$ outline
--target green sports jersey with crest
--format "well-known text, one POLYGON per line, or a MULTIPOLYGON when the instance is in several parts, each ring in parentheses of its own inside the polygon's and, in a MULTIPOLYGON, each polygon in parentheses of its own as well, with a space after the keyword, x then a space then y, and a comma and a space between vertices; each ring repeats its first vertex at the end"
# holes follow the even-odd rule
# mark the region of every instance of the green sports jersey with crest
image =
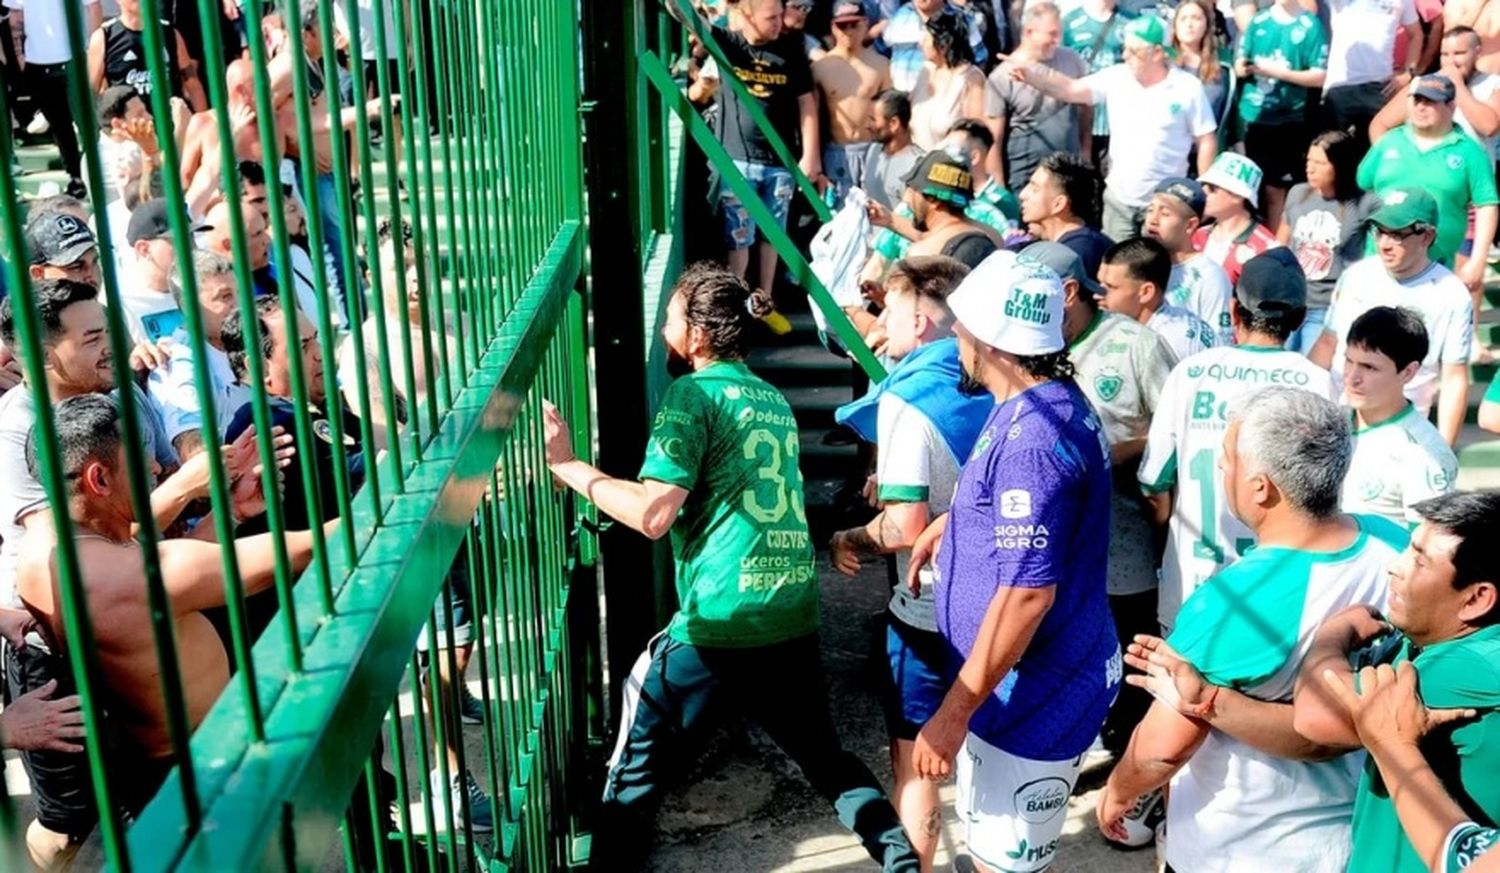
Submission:
MULTIPOLYGON (((1327 39, 1319 19, 1313 14, 1305 12, 1293 17, 1276 6, 1256 14, 1241 40, 1235 57, 1256 64, 1274 65, 1295 71, 1326 69, 1327 64, 1327 39)), ((1242 87, 1237 110, 1242 121, 1271 125, 1278 125, 1304 122, 1311 89, 1258 73, 1242 87)))
POLYGON ((1420 519, 1411 507, 1423 500, 1451 491, 1455 487, 1458 468, 1456 456, 1436 428, 1409 403, 1401 412, 1377 424, 1361 428, 1355 425, 1353 451, 1341 498, 1341 508, 1346 512, 1378 515, 1403 526, 1414 527, 1420 519))
MULTIPOLYGON (((1421 646, 1398 634, 1354 664, 1411 662, 1417 673, 1423 703, 1432 708, 1476 709, 1479 717, 1458 722, 1456 727, 1438 730, 1423 739, 1423 752, 1448 794, 1475 820, 1489 824, 1500 820, 1500 708, 1500 626, 1491 625, 1456 638, 1421 646)), ((1352 850, 1348 870, 1363 873, 1425 873, 1429 867, 1414 850, 1402 827, 1391 795, 1373 759, 1366 759, 1355 802, 1352 826, 1352 850)))
POLYGON ((1229 511, 1222 489, 1222 474, 1218 468, 1230 411, 1238 399, 1258 389, 1273 386, 1297 387, 1336 401, 1340 390, 1330 374, 1301 355, 1278 347, 1244 346, 1213 347, 1178 363, 1166 381, 1149 433, 1137 477, 1147 493, 1173 492, 1173 504, 1160 576, 1158 619, 1164 629, 1172 629, 1180 605, 1204 581, 1232 562, 1253 543, 1250 530, 1229 511))
MULTIPOLYGON (((1122 61, 1126 27, 1129 21, 1138 16, 1134 11, 1117 7, 1109 18, 1101 20, 1094 17, 1080 4, 1063 16, 1060 22, 1063 45, 1079 54, 1088 65, 1089 72, 1095 73, 1122 61)), ((1095 106, 1093 135, 1109 135, 1109 126, 1105 108, 1102 102, 1095 106)))
POLYGON ((710 647, 748 647, 772 644, 815 632, 818 621, 817 571, 806 520, 797 424, 784 396, 738 361, 720 361, 675 381, 666 392, 654 422, 640 477, 685 488, 689 493, 671 530, 679 607, 666 632, 681 642, 710 647))

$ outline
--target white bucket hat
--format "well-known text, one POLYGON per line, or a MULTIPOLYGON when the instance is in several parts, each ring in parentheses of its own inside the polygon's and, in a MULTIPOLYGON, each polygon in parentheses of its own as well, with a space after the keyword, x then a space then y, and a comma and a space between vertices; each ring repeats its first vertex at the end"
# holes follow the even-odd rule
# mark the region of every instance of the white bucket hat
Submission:
POLYGON ((1263 175, 1261 168, 1253 161, 1242 155, 1232 152, 1223 152, 1218 155, 1208 171, 1199 177, 1198 181, 1203 184, 1213 185, 1246 199, 1252 208, 1258 207, 1258 191, 1261 186, 1263 175))
POLYGON ((957 321, 978 340, 1001 351, 1018 356, 1031 356, 1055 353, 1065 348, 1062 330, 1064 299, 1062 283, 1056 273, 1036 259, 1001 250, 990 255, 974 269, 948 297, 947 302, 957 321))

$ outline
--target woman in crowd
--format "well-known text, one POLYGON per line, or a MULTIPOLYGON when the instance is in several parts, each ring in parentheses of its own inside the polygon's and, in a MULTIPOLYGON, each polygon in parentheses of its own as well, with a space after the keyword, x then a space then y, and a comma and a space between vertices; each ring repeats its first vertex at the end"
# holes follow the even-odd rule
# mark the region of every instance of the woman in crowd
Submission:
POLYGON ((1235 77, 1215 23, 1215 8, 1209 0, 1183 0, 1172 15, 1172 52, 1178 66, 1200 79, 1219 126, 1223 131, 1231 96, 1235 90, 1235 77))
POLYGON ((1307 277, 1307 316, 1301 328, 1287 341, 1290 349, 1306 353, 1322 331, 1332 291, 1345 266, 1363 256, 1364 222, 1379 203, 1374 195, 1361 191, 1356 182, 1356 168, 1362 155, 1359 141, 1345 131, 1328 131, 1314 138, 1308 149, 1305 170, 1307 181, 1294 186, 1289 192, 1276 236, 1280 243, 1293 249, 1307 277))
POLYGON ((973 51, 969 43, 967 25, 961 15, 949 10, 928 19, 922 44, 926 59, 911 93, 911 137, 926 152, 938 147, 954 123, 962 118, 984 118, 985 74, 975 65, 973 51))

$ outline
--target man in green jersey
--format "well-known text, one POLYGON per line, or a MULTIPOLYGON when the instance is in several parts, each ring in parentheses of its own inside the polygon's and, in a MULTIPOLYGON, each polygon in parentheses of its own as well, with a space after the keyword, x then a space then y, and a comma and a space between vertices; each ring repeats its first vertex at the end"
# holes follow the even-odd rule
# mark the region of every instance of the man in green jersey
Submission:
MULTIPOLYGON (((1476 819, 1490 823, 1500 820, 1500 623, 1500 586, 1496 582, 1500 559, 1500 492, 1453 492, 1415 505, 1420 522, 1407 549, 1390 569, 1389 597, 1385 618, 1371 608, 1352 608, 1332 617, 1319 631, 1303 665, 1294 704, 1296 731, 1315 743, 1352 748, 1361 744, 1348 711, 1325 685, 1324 674, 1330 672, 1347 686, 1353 685, 1353 671, 1362 665, 1412 663, 1426 704, 1437 709, 1473 709, 1478 716, 1431 733, 1423 744, 1429 762, 1447 792, 1476 819)), ((1349 870, 1370 873, 1427 871, 1431 860, 1418 855, 1398 822, 1397 802, 1374 761, 1366 761, 1355 802, 1349 870)))
POLYGON ((667 629, 650 642, 624 684, 621 728, 608 773, 592 847, 595 869, 636 870, 655 809, 697 739, 705 735, 715 709, 731 703, 753 718, 796 763, 885 870, 916 871, 919 865, 904 830, 874 775, 857 758, 843 750, 829 714, 818 645, 818 576, 804 509, 797 426, 784 396, 745 367, 743 360, 754 320, 770 310, 770 299, 721 267, 704 263, 685 270, 670 301, 663 337, 671 355, 690 364, 693 372, 671 384, 658 410, 639 481, 613 478, 573 456, 570 431, 553 407, 546 411, 546 459, 553 474, 607 514, 654 540, 671 533, 679 606, 667 629))
POLYGON ((1276 228, 1288 189, 1303 178, 1302 160, 1313 132, 1306 120, 1309 98, 1324 82, 1327 63, 1327 38, 1315 11, 1304 10, 1299 0, 1279 0, 1254 16, 1241 37, 1236 52, 1236 72, 1243 84, 1236 109, 1247 156, 1264 171, 1264 202, 1267 227, 1276 228))
POLYGON ((1438 205, 1437 235, 1430 249, 1432 259, 1451 266, 1464 241, 1470 207, 1474 212, 1473 251, 1482 255, 1465 261, 1454 271, 1471 290, 1482 283, 1486 259, 1482 256, 1494 241, 1500 210, 1492 155, 1454 123, 1456 89, 1450 78, 1436 74, 1419 77, 1411 87, 1407 122, 1376 141, 1359 165, 1356 178, 1361 188, 1382 196, 1393 188, 1419 188, 1431 193, 1438 205))

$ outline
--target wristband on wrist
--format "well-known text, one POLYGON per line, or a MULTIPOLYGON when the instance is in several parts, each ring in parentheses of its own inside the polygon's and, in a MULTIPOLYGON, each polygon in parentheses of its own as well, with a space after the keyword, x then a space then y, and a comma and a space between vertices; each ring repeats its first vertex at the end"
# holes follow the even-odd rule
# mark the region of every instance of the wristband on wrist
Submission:
POLYGON ((1214 705, 1218 694, 1220 690, 1220 686, 1212 685, 1208 698, 1201 704, 1195 707, 1189 707, 1189 715, 1195 718, 1206 721, 1210 719, 1215 711, 1214 705))

